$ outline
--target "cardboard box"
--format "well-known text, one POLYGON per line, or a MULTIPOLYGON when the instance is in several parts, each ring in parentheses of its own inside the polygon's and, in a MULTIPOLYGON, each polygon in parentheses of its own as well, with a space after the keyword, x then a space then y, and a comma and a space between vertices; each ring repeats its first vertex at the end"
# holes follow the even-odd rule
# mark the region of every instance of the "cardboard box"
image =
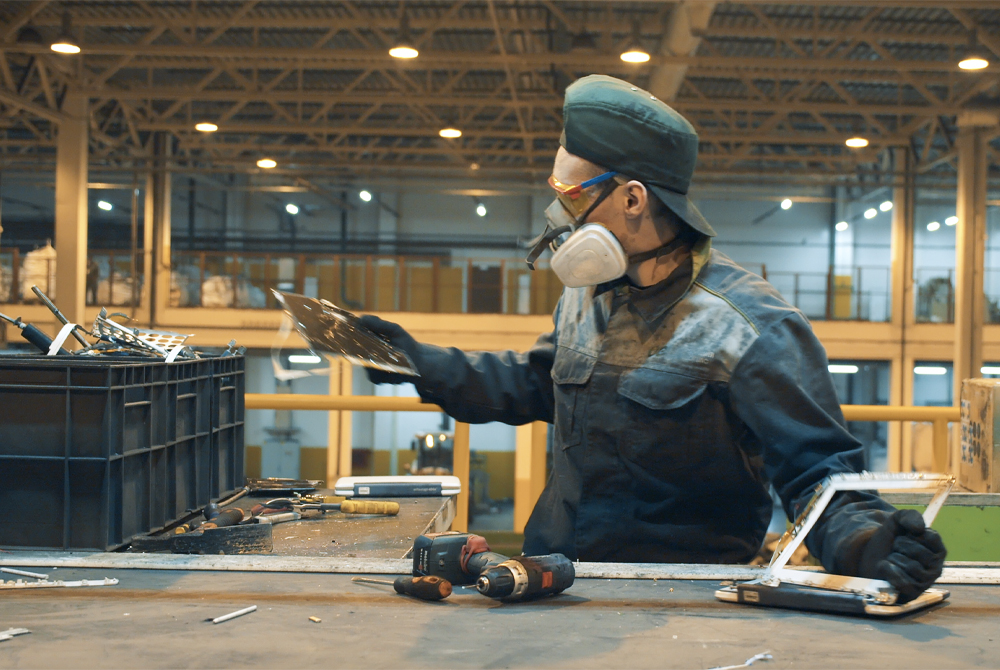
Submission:
POLYGON ((984 379, 965 379, 962 384, 961 401, 961 448, 958 475, 959 484, 971 492, 994 493, 1000 492, 1000 467, 995 466, 1000 459, 1000 431, 998 405, 1000 398, 1000 380, 984 379))

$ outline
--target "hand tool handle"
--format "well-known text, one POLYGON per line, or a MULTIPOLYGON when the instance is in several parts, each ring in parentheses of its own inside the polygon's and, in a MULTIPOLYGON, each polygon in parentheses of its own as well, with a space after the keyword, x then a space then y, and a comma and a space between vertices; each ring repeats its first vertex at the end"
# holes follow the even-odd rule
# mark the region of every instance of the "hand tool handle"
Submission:
POLYGON ((411 596, 425 601, 437 601, 447 597, 452 594, 452 586, 450 582, 437 576, 422 576, 420 577, 398 577, 393 584, 394 588, 397 593, 411 596))
POLYGON ((392 501, 360 501, 346 500, 340 504, 340 509, 343 513, 354 514, 366 514, 397 515, 399 511, 399 503, 392 501))
MULTIPOLYGON (((69 321, 46 295, 35 285, 31 288, 35 294, 56 317, 63 325, 67 325, 69 321)), ((70 331, 77 341, 85 347, 89 346, 89 342, 75 329, 70 331)))
POLYGON ((200 530, 206 530, 211 528, 231 526, 239 524, 244 519, 244 510, 237 508, 231 508, 222 511, 210 521, 200 526, 200 530))
MULTIPOLYGON (((36 327, 32 325, 22 323, 21 336, 26 340, 35 346, 44 353, 47 354, 52 343, 52 339, 36 327)), ((69 352, 61 347, 58 353, 61 355, 69 355, 69 352)))

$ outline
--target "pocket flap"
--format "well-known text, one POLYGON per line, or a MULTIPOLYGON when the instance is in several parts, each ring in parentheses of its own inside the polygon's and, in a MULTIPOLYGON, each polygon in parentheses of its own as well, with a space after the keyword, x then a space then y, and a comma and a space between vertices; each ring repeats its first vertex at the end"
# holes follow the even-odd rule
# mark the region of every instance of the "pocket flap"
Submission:
POLYGON ((584 384, 589 380, 597 358, 560 346, 557 350, 551 373, 552 380, 558 384, 584 384))
POLYGON ((678 408, 690 402, 703 393, 708 383, 707 381, 669 372, 644 368, 640 368, 622 375, 618 387, 619 394, 653 410, 668 410, 678 408))

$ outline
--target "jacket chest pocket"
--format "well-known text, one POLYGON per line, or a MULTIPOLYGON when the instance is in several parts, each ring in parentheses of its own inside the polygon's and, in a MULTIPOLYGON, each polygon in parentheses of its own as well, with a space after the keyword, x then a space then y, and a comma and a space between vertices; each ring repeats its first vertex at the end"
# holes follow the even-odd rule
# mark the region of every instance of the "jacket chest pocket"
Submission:
POLYGON ((556 436, 563 449, 577 445, 581 442, 585 423, 584 416, 586 409, 586 389, 594 368, 596 358, 564 347, 559 347, 552 367, 551 376, 555 386, 556 401, 555 406, 555 418, 556 436))
POLYGON ((618 383, 618 395, 628 400, 618 404, 622 408, 623 432, 619 441, 619 452, 627 459, 658 478, 672 479, 680 473, 703 467, 718 456, 716 451, 720 447, 718 413, 712 409, 718 404, 706 395, 708 381, 660 370, 640 368, 623 374, 618 383))

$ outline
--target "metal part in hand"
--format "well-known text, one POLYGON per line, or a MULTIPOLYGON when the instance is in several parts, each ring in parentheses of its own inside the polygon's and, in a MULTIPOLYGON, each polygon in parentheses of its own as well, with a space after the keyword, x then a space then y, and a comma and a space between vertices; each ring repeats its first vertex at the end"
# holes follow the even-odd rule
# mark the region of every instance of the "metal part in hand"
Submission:
POLYGON ((895 604, 898 595, 889 583, 883 580, 786 569, 788 561, 820 518, 835 494, 842 491, 935 489, 936 493, 923 514, 924 523, 929 528, 955 483, 955 478, 949 475, 921 473, 843 473, 832 475, 818 485, 813 497, 791 527, 780 539, 764 576, 760 582, 774 587, 782 582, 866 595, 882 606, 895 604))
POLYGON ((295 325, 297 330, 315 353, 327 353, 343 357, 351 362, 365 367, 412 376, 419 376, 412 362, 405 352, 393 346, 360 324, 357 316, 324 300, 319 300, 296 294, 271 290, 295 325))

